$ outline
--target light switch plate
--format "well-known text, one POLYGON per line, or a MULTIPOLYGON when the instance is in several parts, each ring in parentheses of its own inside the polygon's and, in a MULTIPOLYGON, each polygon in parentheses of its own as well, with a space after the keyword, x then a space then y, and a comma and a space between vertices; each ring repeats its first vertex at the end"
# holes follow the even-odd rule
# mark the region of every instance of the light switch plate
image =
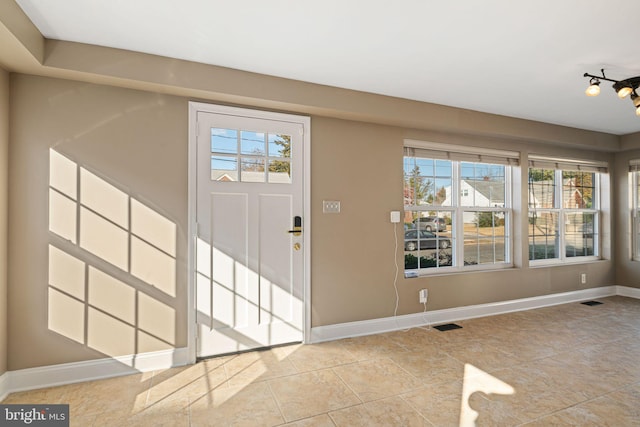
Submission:
POLYGON ((331 201, 323 200, 323 213, 340 213, 340 201, 331 201))

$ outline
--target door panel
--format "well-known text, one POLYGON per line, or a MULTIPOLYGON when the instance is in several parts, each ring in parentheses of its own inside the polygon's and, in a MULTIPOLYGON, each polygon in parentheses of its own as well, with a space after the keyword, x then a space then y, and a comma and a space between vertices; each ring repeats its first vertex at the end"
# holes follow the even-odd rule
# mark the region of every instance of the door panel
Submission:
POLYGON ((197 112, 197 191, 196 214, 197 226, 196 257, 196 319, 198 335, 197 358, 280 344, 302 341, 304 312, 303 289, 304 272, 303 233, 290 233, 294 216, 303 216, 302 124, 204 112, 197 112))
POLYGON ((261 323, 272 323, 291 321, 291 314, 289 297, 282 299, 278 289, 282 290, 285 295, 291 293, 292 256, 281 256, 290 252, 291 238, 288 234, 282 233, 281 230, 288 230, 292 216, 292 198, 288 195, 260 195, 260 229, 263 230, 259 243, 260 251, 260 288, 261 323))
POLYGON ((211 198, 211 235, 213 252, 212 257, 212 304, 212 315, 215 327, 246 327, 249 322, 249 311, 247 304, 250 299, 251 280, 255 280, 247 267, 249 258, 247 236, 248 210, 248 196, 244 194, 224 194, 212 193, 211 198))

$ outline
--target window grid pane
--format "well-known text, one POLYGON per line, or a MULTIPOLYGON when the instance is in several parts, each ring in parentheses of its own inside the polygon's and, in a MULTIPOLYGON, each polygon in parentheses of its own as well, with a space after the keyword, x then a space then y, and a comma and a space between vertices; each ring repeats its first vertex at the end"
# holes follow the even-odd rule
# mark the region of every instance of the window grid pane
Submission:
POLYGON ((531 168, 529 171, 529 208, 538 209, 550 209, 556 207, 555 188, 555 171, 550 169, 537 169, 531 168))
POLYGON ((504 207, 506 190, 505 183, 505 166, 501 165, 494 165, 478 163, 471 163, 463 162, 461 165, 461 172, 460 191, 461 195, 460 202, 460 206, 477 207, 504 207))
POLYGON ((559 257, 558 244, 559 231, 558 218, 558 212, 546 211, 535 212, 529 212, 529 260, 548 259, 553 259, 559 257))
POLYGON ((593 203, 595 192, 595 173, 566 171, 562 171, 563 181, 563 208, 575 209, 594 208, 593 203))
POLYGON ((428 159, 409 157, 404 157, 404 204, 411 206, 452 206, 451 200, 447 193, 447 188, 451 188, 452 178, 452 162, 447 160, 428 159))
POLYGON ((216 128, 211 128, 211 153, 230 154, 236 154, 238 151, 238 134, 237 130, 216 128))
POLYGON ((566 216, 564 238, 565 236, 565 253, 567 257, 588 256, 592 256, 596 254, 594 244, 597 234, 596 219, 597 217, 595 213, 568 213, 566 216))
POLYGON ((507 261, 507 247, 508 231, 505 225, 508 213, 504 211, 493 212, 489 211, 466 211, 463 213, 464 223, 464 265, 478 265, 503 263, 507 261))
POLYGON ((453 252, 454 238, 451 231, 453 220, 451 211, 439 211, 419 212, 415 211, 405 213, 405 235, 404 239, 405 259, 405 270, 445 267, 452 266, 454 256, 453 252))

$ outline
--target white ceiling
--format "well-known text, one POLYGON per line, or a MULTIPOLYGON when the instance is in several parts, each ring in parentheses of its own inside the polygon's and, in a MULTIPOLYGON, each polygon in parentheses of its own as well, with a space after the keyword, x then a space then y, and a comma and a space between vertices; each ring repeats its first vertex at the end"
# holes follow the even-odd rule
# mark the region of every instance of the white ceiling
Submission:
POLYGON ((620 79, 640 75, 640 55, 638 48, 640 0, 612 0, 596 2, 591 0, 456 0, 232 0, 16 0, 45 37, 125 49, 328 85, 611 133, 621 135, 640 131, 640 122, 629 99, 619 100, 606 81, 599 97, 589 98, 583 94, 589 80, 583 77, 584 72, 599 74, 602 67, 609 78, 620 79))

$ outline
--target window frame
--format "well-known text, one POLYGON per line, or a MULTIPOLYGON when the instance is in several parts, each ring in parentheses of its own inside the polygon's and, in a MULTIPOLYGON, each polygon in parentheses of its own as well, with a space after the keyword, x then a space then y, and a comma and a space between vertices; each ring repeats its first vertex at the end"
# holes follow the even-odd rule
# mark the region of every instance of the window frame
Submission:
MULTIPOLYGON (((568 159, 553 159, 539 156, 530 156, 527 171, 527 183, 531 169, 554 170, 554 206, 550 208, 543 207, 539 208, 532 207, 531 203, 527 202, 527 223, 532 212, 551 212, 557 214, 557 225, 559 256, 552 258, 532 259, 530 250, 527 256, 530 267, 547 266, 569 263, 573 264, 595 262, 603 259, 602 244, 603 240, 602 221, 605 213, 603 207, 603 175, 608 173, 607 162, 587 161, 568 159), (568 215, 581 213, 594 214, 593 229, 593 255, 575 256, 570 257, 566 256, 567 242, 565 231, 568 215), (595 173, 593 187, 594 195, 591 208, 574 208, 564 207, 563 199, 564 189, 563 172, 586 172, 595 173)), ((527 200, 531 200, 530 187, 528 183, 527 188, 527 200)), ((527 232, 526 240, 529 247, 531 235, 527 232)))
POLYGON ((640 180, 640 159, 634 159, 629 162, 629 167, 630 197, 629 204, 630 208, 631 230, 631 257, 632 261, 640 261, 640 180))
MULTIPOLYGON (((407 157, 435 160, 446 160, 451 161, 451 205, 417 204, 403 206, 405 214, 428 212, 430 216, 439 216, 443 212, 451 218, 451 235, 452 265, 411 269, 405 269, 405 277, 409 277, 450 274, 477 271, 500 270, 514 267, 514 246, 513 221, 515 213, 513 203, 513 174, 519 171, 520 154, 518 152, 434 143, 410 140, 405 140, 405 152, 403 156, 403 181, 405 174, 405 163, 407 157), (464 222, 465 212, 489 212, 504 213, 504 262, 497 262, 482 264, 464 264, 465 245, 458 242, 464 242, 464 222), (504 166, 504 206, 463 206, 461 200, 463 196, 461 188, 462 178, 461 170, 463 163, 472 163, 504 166)), ((495 235, 492 242, 496 242, 495 235)))

